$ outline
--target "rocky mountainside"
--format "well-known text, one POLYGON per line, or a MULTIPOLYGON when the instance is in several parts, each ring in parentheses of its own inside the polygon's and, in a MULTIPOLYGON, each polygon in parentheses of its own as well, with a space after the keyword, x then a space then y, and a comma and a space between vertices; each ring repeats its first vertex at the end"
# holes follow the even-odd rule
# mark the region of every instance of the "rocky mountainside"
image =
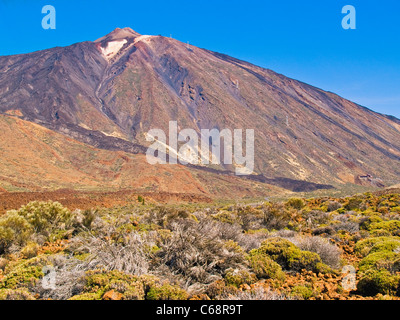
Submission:
MULTIPOLYGON (((169 120, 177 121, 180 128, 193 128, 200 134, 200 129, 255 129, 255 174, 240 178, 232 177, 233 166, 184 167, 179 165, 170 170, 166 164, 162 170, 198 172, 206 176, 213 175, 219 179, 234 179, 236 183, 249 184, 249 188, 269 184, 297 191, 341 185, 345 183, 387 185, 398 183, 400 179, 400 120, 374 112, 334 94, 226 55, 188 45, 171 38, 141 35, 128 28, 116 30, 93 42, 89 41, 26 54, 0 57, 0 111, 3 115, 3 121, 10 119, 36 124, 48 132, 54 132, 73 139, 74 143, 103 152, 118 152, 142 159, 141 173, 148 171, 158 177, 158 171, 146 164, 143 156, 149 144, 144 135, 151 129, 159 128, 168 133, 169 120)), ((4 155, 1 160, 0 175, 11 179, 12 174, 5 169, 13 162, 4 155)), ((42 154, 40 148, 32 150, 28 141, 24 147, 51 162, 52 156, 42 154)), ((22 176, 29 177, 35 164, 31 162, 24 169, 22 176)), ((8 137, 3 129, 1 139, 7 141, 8 137)), ((78 179, 72 183, 78 186, 83 180, 78 179)), ((167 181, 159 181, 154 184, 160 186, 167 181)), ((134 175, 136 169, 132 167, 129 172, 134 175)), ((72 156, 78 151, 67 150, 72 156)), ((51 175, 61 175, 56 170, 51 175)), ((77 164, 74 170, 81 170, 77 164)))

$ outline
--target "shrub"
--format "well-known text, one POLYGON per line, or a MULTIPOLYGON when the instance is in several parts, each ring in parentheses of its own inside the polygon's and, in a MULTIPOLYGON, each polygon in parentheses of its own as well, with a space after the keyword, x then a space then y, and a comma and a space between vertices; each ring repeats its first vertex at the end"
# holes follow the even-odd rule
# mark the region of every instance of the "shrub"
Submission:
POLYGON ((250 284, 255 283, 257 279, 256 278, 255 274, 249 272, 249 271, 242 269, 243 270, 233 269, 231 268, 226 271, 225 278, 227 285, 231 285, 237 287, 239 287, 244 284, 250 284))
POLYGON ((251 207, 252 206, 248 206, 246 207, 239 207, 237 210, 237 215, 239 224, 241 225, 244 230, 258 229, 262 227, 263 223, 265 223, 264 211, 251 207))
POLYGON ((172 235, 163 243, 159 244, 160 250, 156 254, 158 262, 157 266, 167 266, 172 273, 185 277, 190 283, 200 282, 204 284, 210 283, 215 280, 215 277, 221 277, 228 268, 241 269, 245 266, 246 260, 243 250, 236 244, 231 241, 224 241, 231 233, 232 226, 228 224, 224 224, 217 221, 202 219, 198 222, 187 219, 171 225, 172 235), (227 235, 223 234, 227 231, 227 235))
POLYGON ((230 212, 224 211, 222 210, 217 213, 212 215, 212 218, 218 221, 225 223, 234 224, 236 221, 237 220, 234 214, 230 212))
POLYGON ((299 210, 303 209, 305 207, 305 203, 304 203, 303 199, 297 198, 291 198, 286 202, 286 206, 290 207, 294 209, 299 210))
POLYGON ((8 211, 5 215, 0 218, 0 254, 6 252, 12 244, 16 246, 24 246, 26 242, 36 234, 35 236, 43 235, 48 238, 53 231, 60 233, 68 228, 72 226, 72 216, 69 210, 63 207, 60 203, 51 201, 47 202, 43 202, 33 201, 26 205, 21 207, 18 211, 14 210, 8 211))
MULTIPOLYGON (((149 259, 153 255, 152 250, 155 244, 152 233, 144 233, 140 234, 133 231, 119 243, 112 240, 110 236, 101 237, 87 236, 82 236, 76 237, 70 246, 70 250, 83 253, 89 253, 86 262, 93 268, 99 268, 110 271, 117 270, 130 274, 140 275, 148 272, 149 268, 149 259)), ((114 231, 116 229, 111 229, 110 232, 114 231)))
POLYGON ((400 221, 396 220, 389 220, 391 221, 387 221, 375 222, 370 224, 368 229, 371 230, 384 230, 391 234, 392 234, 400 230, 400 221))
POLYGON ((256 250, 252 250, 250 253, 249 260, 251 268, 259 279, 265 278, 269 278, 276 279, 283 281, 285 279, 285 275, 280 265, 274 261, 267 255, 263 254, 256 250))
POLYGON ((334 201, 329 201, 327 207, 327 211, 330 212, 335 211, 341 208, 342 208, 342 204, 340 202, 334 201))
POLYGON ((84 294, 97 294, 93 297, 98 298, 103 296, 106 292, 113 291, 119 293, 124 300, 143 300, 145 297, 145 288, 143 282, 138 277, 121 272, 117 270, 110 271, 102 270, 91 270, 86 272, 85 281, 85 285, 83 291, 84 294))
POLYGON ((270 256, 272 259, 284 268, 287 268, 287 251, 291 248, 295 248, 295 245, 289 241, 283 238, 273 237, 274 238, 269 238, 262 242, 260 248, 252 252, 253 256, 256 252, 257 253, 270 256))
POLYGON ((363 202, 363 200, 359 198, 350 198, 344 206, 345 209, 349 211, 351 210, 355 210, 360 209, 360 207, 363 202))
POLYGON ((308 251, 302 251, 298 249, 294 249, 290 248, 287 255, 287 262, 289 270, 300 271, 303 269, 310 270, 317 272, 321 271, 320 268, 321 260, 318 254, 308 251))
POLYGON ((159 286, 151 287, 149 291, 147 292, 146 299, 149 300, 187 300, 188 298, 188 294, 185 290, 178 288, 180 287, 169 285, 171 284, 165 284, 161 286, 159 286))
POLYGON ((39 280, 45 275, 42 270, 44 266, 48 264, 48 262, 45 257, 36 257, 31 259, 19 261, 18 263, 11 263, 6 267, 5 276, 0 282, 0 287, 5 288, 12 289, 29 288, 34 287, 39 280))
POLYGON ((82 214, 80 210, 75 210, 72 215, 72 220, 73 218, 72 224, 75 229, 82 230, 80 229, 87 230, 91 230, 92 228, 92 223, 95 221, 97 210, 84 210, 82 214))
POLYGON ((14 289, 16 290, 10 289, 0 289, 0 300, 35 300, 35 299, 28 291, 21 289, 14 289))
POLYGON ((345 222, 344 222, 336 224, 333 226, 336 231, 342 231, 340 230, 346 231, 352 233, 358 232, 359 230, 359 224, 355 222, 349 221, 345 222))
POLYGON ((400 239, 398 240, 389 240, 391 239, 377 243, 371 248, 370 253, 373 253, 381 251, 386 251, 395 252, 399 247, 400 249, 400 239))
POLYGON ((310 286, 299 285, 292 288, 291 292, 291 296, 301 299, 306 300, 310 299, 310 298, 315 296, 315 294, 312 288, 308 287, 310 286))
POLYGON ((377 252, 371 253, 361 260, 359 264, 359 270, 364 271, 370 269, 385 269, 389 271, 395 272, 400 270, 394 270, 397 265, 395 265, 395 262, 400 260, 400 254, 395 252, 387 251, 379 251, 377 252))
POLYGON ((254 249, 258 248, 265 239, 268 238, 268 231, 265 229, 254 231, 243 234, 239 237, 238 242, 243 249, 247 252, 253 249, 254 249))
POLYGON ((3 271, 4 271, 6 267, 9 262, 9 260, 0 257, 0 270, 3 271))
POLYGON ((328 222, 330 218, 328 213, 318 210, 312 210, 308 212, 303 214, 304 219, 307 221, 307 225, 311 228, 319 226, 319 225, 328 223, 328 222))
POLYGON ((263 214, 263 223, 266 228, 269 229, 279 230, 287 227, 291 220, 291 216, 289 212, 284 205, 277 203, 269 203, 262 208, 263 214))
POLYGON ((150 224, 155 224, 163 228, 167 228, 169 224, 175 220, 192 218, 189 212, 185 210, 181 210, 164 206, 159 206, 149 211, 144 220, 146 222, 150 224))
POLYGON ((304 269, 312 271, 317 272, 329 270, 329 268, 321 268, 323 265, 321 259, 318 254, 308 251, 303 251, 301 250, 288 240, 280 238, 269 238, 263 242, 260 248, 250 253, 253 254, 261 254, 270 256, 277 263, 285 270, 302 271, 300 270, 304 269))
POLYGON ((358 241, 355 246, 354 249, 355 252, 358 256, 363 257, 367 256, 371 251, 372 248, 376 245, 381 243, 385 243, 389 241, 391 244, 394 240, 394 242, 399 242, 400 244, 400 238, 398 237, 372 237, 374 238, 369 238, 358 241))
POLYGON ((392 233, 387 230, 383 229, 374 229, 369 232, 372 237, 388 237, 392 235, 392 233))
POLYGON ((28 242, 26 246, 21 250, 21 255, 22 253, 23 258, 28 259, 32 258, 36 256, 37 256, 40 247, 37 243, 33 242, 28 242))
POLYGON ((61 254, 56 254, 52 255, 46 256, 46 265, 51 265, 56 272, 55 283, 55 288, 49 289, 43 287, 40 281, 35 283, 36 284, 30 291, 38 295, 41 299, 64 300, 71 298, 73 296, 80 294, 83 290, 85 283, 84 277, 88 267, 86 263, 73 257, 61 254))
POLYGON ((6 213, 4 216, 0 217, 0 254, 4 253, 9 249, 12 244, 19 246, 24 245, 31 235, 33 231, 32 225, 23 217, 19 215, 17 211, 13 210, 6 213))
POLYGON ((375 214, 374 214, 369 217, 363 218, 360 222, 360 229, 366 230, 370 230, 370 225, 374 223, 378 223, 383 221, 381 217, 379 215, 375 214))
POLYGON ((85 281, 85 290, 90 292, 94 290, 97 291, 102 288, 103 292, 107 286, 112 282, 116 280, 125 281, 125 282, 136 281, 137 277, 130 275, 125 274, 117 270, 108 271, 104 270, 90 270, 86 272, 85 281))
POLYGON ((145 200, 144 197, 143 197, 140 195, 138 195, 137 201, 141 203, 142 203, 143 206, 145 204, 145 200))
POLYGON ((214 299, 224 299, 229 296, 236 294, 239 290, 234 286, 230 285, 227 286, 225 281, 221 279, 212 282, 205 288, 205 292, 209 298, 214 299))
POLYGON ((296 237, 290 240, 302 250, 304 250, 317 253, 320 257, 323 263, 328 265, 333 268, 338 268, 340 264, 340 258, 341 252, 339 248, 335 245, 331 243, 327 240, 321 237, 315 236, 309 237, 296 237))
POLYGON ((101 300, 101 294, 97 293, 82 293, 84 294, 75 295, 67 300, 82 300, 86 301, 91 300, 101 300))
POLYGON ((386 269, 376 270, 370 269, 363 273, 357 285, 357 289, 360 294, 367 296, 374 296, 379 293, 384 294, 395 294, 397 289, 399 285, 399 276, 392 275, 389 271, 385 270, 386 269))
POLYGON ((325 226, 323 227, 319 227, 312 230, 312 234, 315 235, 324 235, 322 234, 331 235, 335 233, 335 232, 334 228, 330 226, 325 226))
POLYGON ((37 234, 43 232, 50 233, 56 230, 68 228, 72 222, 72 214, 68 209, 63 207, 60 203, 51 201, 45 202, 33 201, 22 207, 18 210, 18 214, 23 217, 31 224, 37 234))

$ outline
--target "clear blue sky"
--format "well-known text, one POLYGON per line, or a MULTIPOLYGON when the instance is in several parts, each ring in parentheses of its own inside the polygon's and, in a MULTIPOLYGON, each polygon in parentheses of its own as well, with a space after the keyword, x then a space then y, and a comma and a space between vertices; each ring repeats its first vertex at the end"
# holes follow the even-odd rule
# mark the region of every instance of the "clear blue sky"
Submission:
POLYGON ((231 55, 335 93, 381 113, 390 114, 400 118, 400 0, 301 0, 259 1, 254 0, 172 1, 146 0, 93 1, 55 0, 0 0, 0 55, 24 53, 56 46, 64 46, 77 42, 96 39, 110 32, 117 27, 129 27, 142 34, 172 36, 177 39, 201 47, 231 55), (345 30, 341 28, 342 7, 349 4, 357 9, 357 30, 345 30), (41 26, 42 17, 41 8, 48 3, 56 8, 57 18, 56 30, 44 30, 41 26))

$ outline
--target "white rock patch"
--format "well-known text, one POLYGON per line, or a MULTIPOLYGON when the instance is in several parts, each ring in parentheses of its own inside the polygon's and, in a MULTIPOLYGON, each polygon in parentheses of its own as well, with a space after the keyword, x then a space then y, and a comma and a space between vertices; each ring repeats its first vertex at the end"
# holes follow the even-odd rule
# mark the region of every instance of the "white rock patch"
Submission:
MULTIPOLYGON (((101 51, 105 58, 109 61, 117 54, 128 41, 125 39, 121 39, 123 40, 116 40, 108 42, 106 48, 101 47, 101 51)), ((149 42, 150 38, 154 37, 150 35, 142 35, 135 38, 133 44, 134 45, 139 42, 142 41, 149 42)))
POLYGON ((106 60, 111 60, 121 49, 127 42, 126 38, 122 40, 114 41, 108 43, 106 48, 101 48, 102 54, 108 59, 106 60))

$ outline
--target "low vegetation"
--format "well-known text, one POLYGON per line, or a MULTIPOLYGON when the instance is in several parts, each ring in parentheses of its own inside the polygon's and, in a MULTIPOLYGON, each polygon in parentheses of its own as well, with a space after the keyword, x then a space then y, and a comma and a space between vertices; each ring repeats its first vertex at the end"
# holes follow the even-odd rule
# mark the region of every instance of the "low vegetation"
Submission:
POLYGON ((31 202, 17 210, 11 210, 0 217, 0 300, 58 299, 63 300, 118 300, 257 299, 400 299, 400 194, 387 191, 340 198, 326 197, 304 199, 294 198, 279 202, 266 201, 252 204, 198 205, 175 206, 171 205, 157 206, 146 202, 144 197, 137 196, 137 204, 109 209, 69 210, 57 202, 31 202), (354 268, 354 283, 349 287, 344 279, 349 276, 348 269, 354 268))

